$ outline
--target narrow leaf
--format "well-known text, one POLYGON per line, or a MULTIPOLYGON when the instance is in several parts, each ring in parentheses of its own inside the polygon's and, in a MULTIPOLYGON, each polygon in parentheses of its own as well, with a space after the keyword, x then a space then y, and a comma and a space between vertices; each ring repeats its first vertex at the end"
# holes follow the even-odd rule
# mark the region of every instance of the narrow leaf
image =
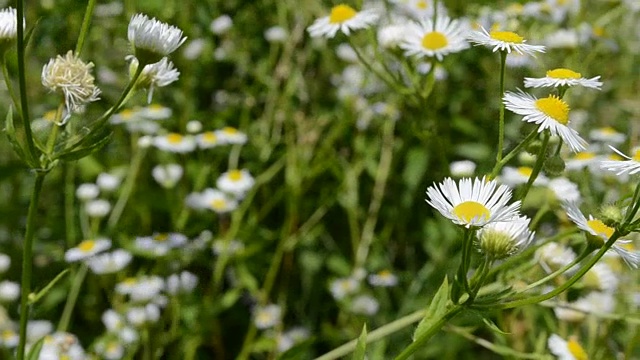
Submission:
POLYGON ((362 331, 357 341, 356 347, 353 354, 352 360, 363 360, 365 359, 366 351, 366 347, 367 333, 366 322, 363 326, 363 327, 362 331))
POLYGON ((489 329, 497 333, 504 335, 509 335, 510 333, 502 331, 492 320, 488 318, 483 316, 482 318, 484 323, 486 324, 489 329))
POLYGON ((436 293, 429 306, 424 317, 418 325, 413 335, 413 340, 420 338, 422 334, 428 331, 435 322, 446 313, 449 291, 448 279, 445 275, 444 281, 436 293))
POLYGON ((36 303, 54 287, 56 283, 57 283, 65 276, 69 273, 69 269, 66 269, 61 272, 48 284, 40 291, 36 294, 32 296, 30 296, 29 301, 29 305, 32 305, 36 303))
POLYGON ((46 336, 43 336, 31 347, 28 353, 26 358, 29 360, 38 360, 40 357, 40 353, 44 343, 46 336))
POLYGON ((17 139, 15 131, 14 120, 13 118, 12 107, 10 107, 7 114, 5 121, 5 132, 10 143, 10 144, 20 159, 26 162, 26 159, 24 151, 17 139))

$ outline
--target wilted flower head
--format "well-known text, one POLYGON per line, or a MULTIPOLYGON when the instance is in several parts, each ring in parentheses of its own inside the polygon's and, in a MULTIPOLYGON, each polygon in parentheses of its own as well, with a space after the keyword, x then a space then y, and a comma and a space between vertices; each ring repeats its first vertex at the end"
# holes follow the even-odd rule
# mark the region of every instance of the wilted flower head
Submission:
MULTIPOLYGON (((164 87, 178 80, 180 73, 177 69, 174 68, 174 64, 165 57, 164 57, 158 62, 151 64, 145 66, 137 81, 137 87, 142 88, 148 88, 148 102, 150 105, 153 95, 155 87, 164 87)), ((138 60, 132 56, 128 56, 127 59, 131 61, 131 71, 135 73, 135 69, 139 66, 138 60)))
POLYGON ((98 100, 101 92, 94 83, 94 78, 90 71, 94 65, 92 62, 86 63, 77 57, 72 51, 68 51, 65 56, 58 55, 55 59, 51 59, 43 68, 42 73, 42 84, 52 91, 59 91, 63 93, 65 100, 66 114, 57 125, 64 125, 72 113, 82 111, 83 107, 88 103, 98 100))
POLYGON ((128 38, 134 49, 135 54, 139 61, 146 65, 157 62, 163 57, 169 55, 185 42, 186 37, 183 37, 183 32, 178 28, 159 21, 154 18, 150 19, 145 14, 135 14, 131 19, 128 28, 128 38))

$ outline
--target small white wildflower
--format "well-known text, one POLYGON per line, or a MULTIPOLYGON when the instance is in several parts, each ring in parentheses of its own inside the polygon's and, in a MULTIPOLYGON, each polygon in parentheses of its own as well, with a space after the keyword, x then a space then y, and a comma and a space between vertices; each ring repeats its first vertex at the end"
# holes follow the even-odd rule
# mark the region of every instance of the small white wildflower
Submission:
POLYGON ((86 259, 94 256, 97 254, 109 249, 111 246, 111 240, 106 238, 99 238, 95 239, 85 240, 76 246, 70 249, 65 252, 65 261, 69 262, 73 262, 86 259))
POLYGON ((377 21, 379 16, 377 11, 372 9, 367 10, 363 10, 359 12, 347 5, 340 4, 332 8, 330 15, 316 20, 307 30, 311 37, 320 37, 333 38, 339 30, 346 35, 350 34, 352 30, 362 29, 367 28, 377 21))
POLYGON ((355 313, 370 316, 375 315, 378 311, 380 306, 378 301, 374 298, 368 295, 360 295, 353 299, 351 306, 351 311, 355 313))
POLYGON ((224 14, 216 18, 211 22, 210 27, 211 32, 217 35, 221 35, 227 32, 233 25, 233 21, 229 15, 224 14))
POLYGON ((159 61, 163 57, 167 56, 173 52, 186 41, 186 37, 183 37, 182 31, 178 28, 159 21, 154 18, 150 19, 145 14, 137 14, 132 16, 128 28, 128 39, 134 48, 135 54, 139 61, 142 61, 145 65, 159 61), (150 61, 150 59, 158 59, 154 61, 150 61))
POLYGON ((244 194, 252 188, 255 182, 249 171, 245 169, 239 170, 230 170, 220 175, 216 182, 217 187, 221 190, 240 198, 244 196, 244 194))
POLYGON ((155 166, 152 170, 152 175, 156 182, 166 189, 170 189, 174 187, 182 177, 183 173, 183 169, 181 165, 177 164, 164 164, 155 166))
POLYGON ((0 282, 0 302, 9 302, 14 301, 19 298, 20 294, 20 286, 18 283, 11 281, 5 280, 0 282))
POLYGON ((84 183, 80 184, 76 190, 76 195, 80 201, 87 201, 95 199, 99 194, 100 190, 98 186, 92 183, 84 183))
POLYGON ((102 218, 106 216, 110 212, 111 208, 111 204, 107 200, 101 199, 89 200, 85 205, 85 211, 89 217, 96 218, 102 218))
POLYGON ((264 31, 264 35, 265 39, 270 42, 275 43, 280 43, 285 41, 289 35, 287 31, 283 27, 279 26, 273 26, 264 31))
POLYGON ((117 249, 110 253, 99 254, 86 260, 86 262, 94 274, 111 274, 120 271, 130 263, 132 259, 132 254, 123 249, 117 249))
POLYGON ((268 305, 257 307, 254 312, 254 323, 257 328, 262 330, 274 327, 281 323, 281 319, 282 311, 279 305, 272 304, 268 304, 268 305))

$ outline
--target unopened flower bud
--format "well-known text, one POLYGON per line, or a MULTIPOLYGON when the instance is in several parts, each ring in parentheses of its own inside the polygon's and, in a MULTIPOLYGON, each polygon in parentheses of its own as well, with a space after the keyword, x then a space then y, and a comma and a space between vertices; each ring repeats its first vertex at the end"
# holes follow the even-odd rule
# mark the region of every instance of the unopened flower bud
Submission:
POLYGON ((565 163, 563 159, 558 155, 554 155, 546 160, 544 165, 544 169, 546 173, 552 176, 557 176, 561 175, 564 171, 565 167, 565 163))

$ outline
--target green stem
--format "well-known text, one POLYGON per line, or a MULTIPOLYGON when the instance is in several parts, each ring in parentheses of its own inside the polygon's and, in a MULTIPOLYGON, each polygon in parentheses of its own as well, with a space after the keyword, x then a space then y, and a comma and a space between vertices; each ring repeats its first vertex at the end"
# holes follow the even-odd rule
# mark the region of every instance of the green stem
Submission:
MULTIPOLYGON (((35 228, 35 222, 38 204, 46 172, 36 172, 36 177, 33 191, 31 195, 27 218, 26 228, 23 246, 21 287, 20 318, 20 336, 17 354, 17 360, 23 360, 25 355, 27 322, 29 315, 29 309, 28 302, 31 289, 33 240, 35 228)), ((18 4, 23 3, 19 0, 18 4)), ((19 27, 22 25, 19 22, 19 27)))
POLYGON ((564 273, 570 269, 581 261, 588 256, 592 252, 586 247, 585 251, 573 261, 552 273, 541 279, 529 285, 522 290, 518 291, 518 293, 522 293, 532 289, 549 281, 564 273))
MULTIPOLYGON (((408 326, 421 320, 425 315, 426 310, 419 310, 387 324, 367 334, 366 344, 369 344, 384 338, 408 326)), ((333 360, 344 356, 354 351, 358 340, 352 340, 333 350, 315 359, 316 360, 333 360)))
POLYGON ((556 288, 548 293, 524 299, 506 302, 499 304, 491 304, 478 306, 478 308, 489 307, 493 309, 503 309, 519 307, 534 304, 553 298, 566 290, 574 284, 584 276, 600 259, 611 247, 621 235, 617 230, 616 230, 609 240, 602 246, 600 250, 583 265, 573 276, 560 286, 556 288))
POLYGON ((493 260, 486 258, 482 263, 480 268, 476 272, 472 280, 472 289, 469 298, 468 303, 472 303, 476 297, 481 287, 483 286, 489 272, 493 263, 493 260))
POLYGON ((627 227, 632 221, 636 214, 640 208, 640 181, 636 186, 632 200, 631 204, 633 204, 632 210, 625 215, 625 218, 622 224, 623 228, 627 227))
POLYGON ((364 224, 361 236, 356 253, 355 266, 355 270, 364 266, 372 243, 379 212, 390 172, 392 163, 394 143, 394 129, 396 121, 390 120, 386 120, 383 129, 382 142, 382 146, 378 168, 376 174, 371 203, 369 206, 367 219, 364 224))
POLYGON ((498 162, 497 162, 492 171, 490 175, 490 179, 495 179, 502 168, 525 147, 533 140, 537 137, 538 134, 537 129, 534 129, 527 137, 510 152, 505 156, 498 162))
POLYGON ((25 50, 26 45, 24 41, 24 19, 25 17, 24 0, 19 0, 17 3, 17 48, 18 75, 19 88, 21 104, 21 117, 28 149, 28 158, 31 164, 38 164, 37 154, 33 138, 30 121, 28 100, 26 86, 25 50))
MULTIPOLYGON (((471 253, 473 245, 473 238, 476 231, 469 229, 465 229, 465 234, 463 242, 462 257, 458 272, 458 281, 462 281, 464 289, 467 294, 471 295, 470 285, 467 276, 471 260, 471 253)), ((453 299, 457 301, 459 299, 453 299)))
POLYGON ((3 75, 7 89, 9 93, 13 103, 17 110, 19 114, 21 113, 20 108, 20 104, 19 100, 16 95, 12 85, 11 80, 9 76, 8 70, 4 56, 1 56, 0 59, 2 67, 3 75))
POLYGON ((394 359, 397 360, 404 360, 408 358, 421 347, 425 345, 431 337, 435 335, 445 324, 463 310, 463 306, 455 305, 451 308, 436 321, 428 330, 421 334, 420 338, 417 338, 394 359))
POLYGON ((130 164, 127 177, 123 185, 122 191, 109 217, 107 224, 109 231, 112 231, 118 223, 126 205, 133 191, 142 162, 146 153, 146 149, 138 147, 130 164))
POLYGON ((78 57, 82 50, 86 37, 87 37, 90 24, 96 2, 96 0, 88 0, 87 8, 86 8, 80 32, 76 45, 75 53, 78 57))
POLYGON ((350 37, 347 37, 350 46, 351 46, 360 62, 364 65, 366 69, 370 71, 374 74, 381 80, 386 83, 389 87, 394 89, 401 94, 407 94, 407 90, 402 86, 392 80, 390 80, 383 74, 379 71, 373 67, 373 65, 366 60, 362 54, 354 44, 350 37))
POLYGON ((58 324, 58 331, 64 332, 67 331, 71 318, 74 309, 84 280, 88 271, 88 266, 83 262, 82 264, 75 274, 65 305, 62 315, 58 324))
POLYGON ((504 143, 504 137, 505 129, 504 121, 505 115, 505 105, 503 101, 505 85, 506 60, 508 53, 504 50, 499 52, 501 57, 500 62, 500 96, 499 119, 499 131, 498 146, 496 158, 496 162, 500 162, 502 159, 504 143))
POLYGON ((532 170, 532 172, 527 182, 524 187, 521 191, 519 198, 523 203, 531 187, 541 171, 546 158, 546 154, 549 142, 550 136, 550 131, 545 131, 543 136, 542 145, 537 157, 536 162, 532 170))

